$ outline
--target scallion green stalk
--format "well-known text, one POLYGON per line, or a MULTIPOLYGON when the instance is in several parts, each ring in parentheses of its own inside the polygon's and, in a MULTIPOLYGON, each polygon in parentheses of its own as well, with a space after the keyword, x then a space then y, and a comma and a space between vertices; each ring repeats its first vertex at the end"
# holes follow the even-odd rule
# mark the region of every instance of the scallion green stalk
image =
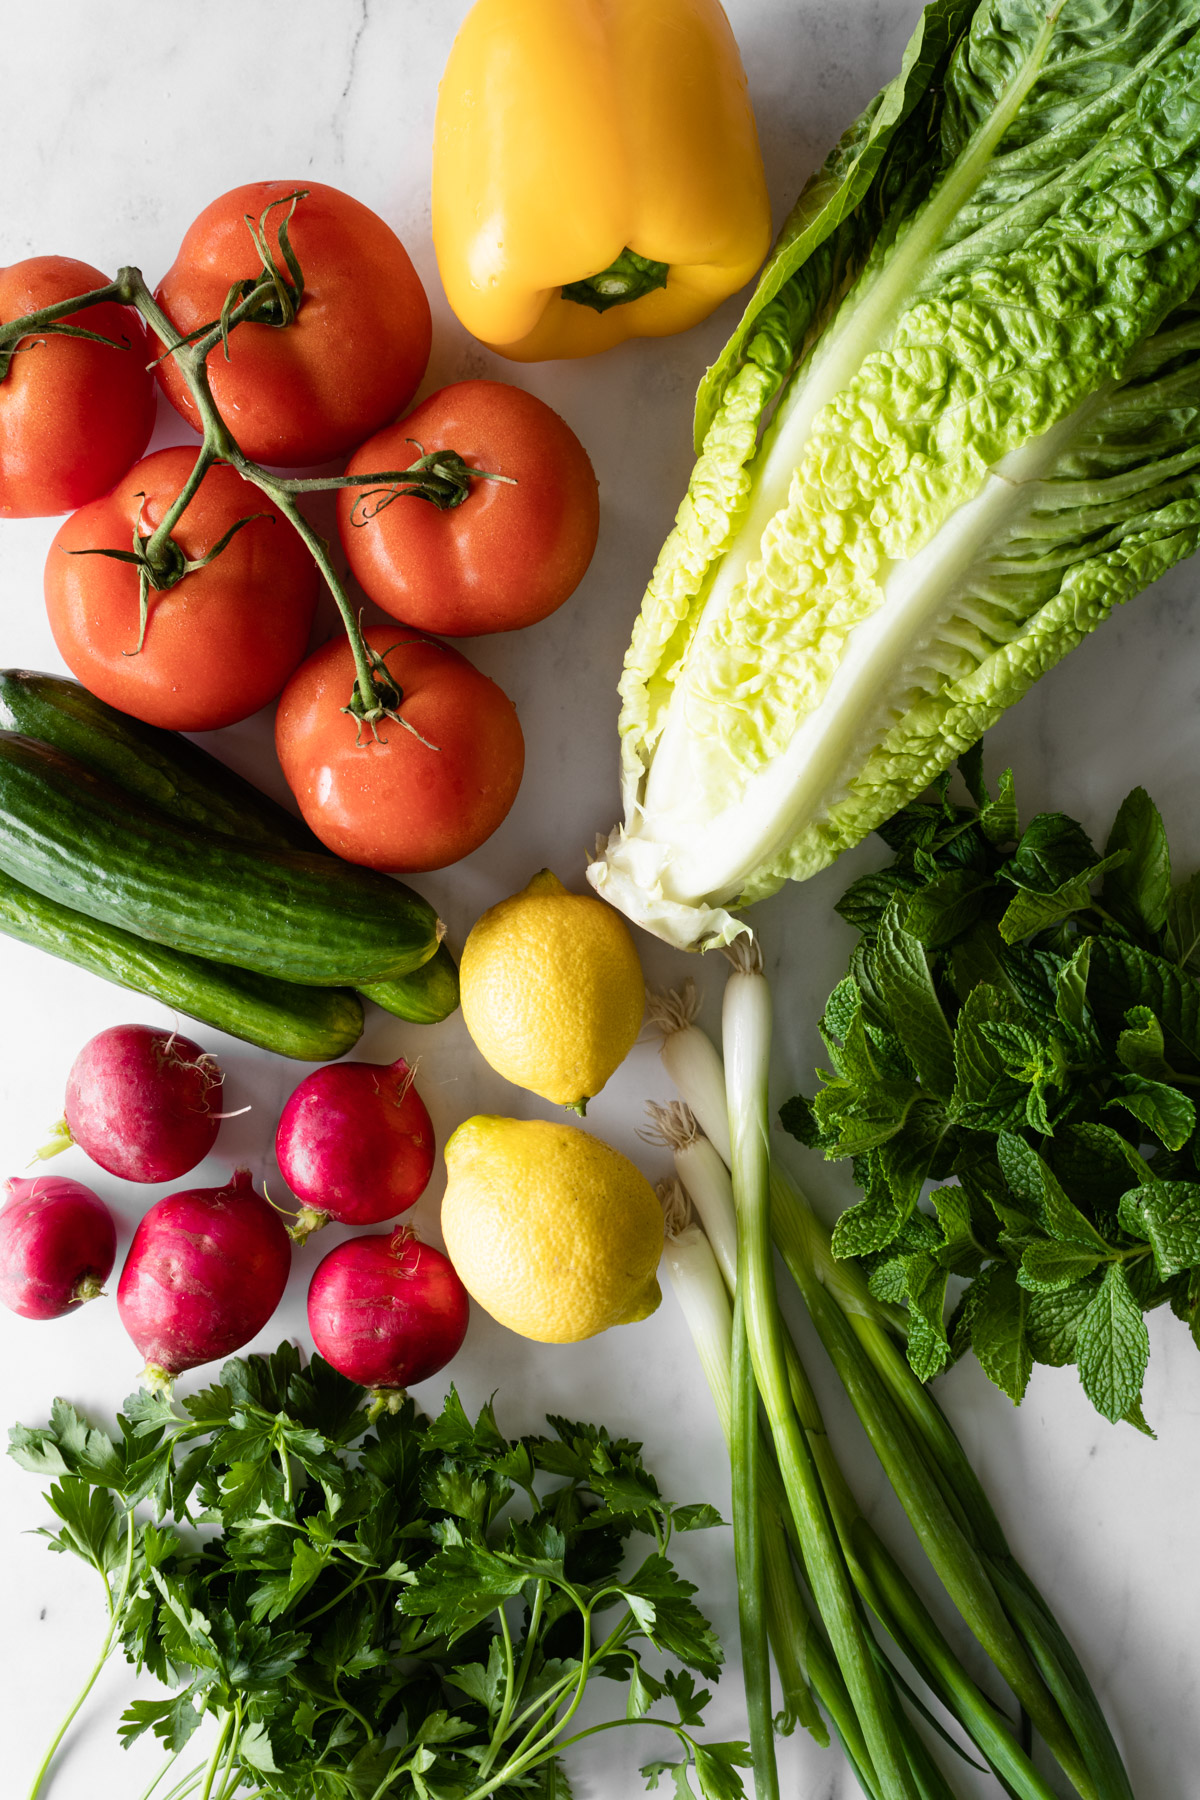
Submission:
MULTIPOLYGON (((732 1458, 733 1430, 732 1311, 728 1294, 705 1232, 685 1222, 687 1209, 661 1191, 669 1225, 662 1259, 695 1345, 732 1458)), ((799 1599, 778 1511, 760 1500, 767 1631, 780 1680, 785 1713, 808 1729, 821 1743, 828 1743, 828 1736, 810 1690, 805 1671, 810 1626, 799 1599)), ((765 1454, 759 1469, 758 1491, 761 1496, 769 1471, 765 1454)))
MULTIPOLYGON (((808 1304, 819 1333, 931 1560, 985 1648, 1012 1682, 1057 1760, 1086 1800, 1132 1800, 1127 1775, 1091 1686, 1045 1602, 1016 1562, 981 1485, 937 1403, 917 1380, 890 1330, 892 1312, 873 1299, 854 1264, 833 1258, 826 1229, 785 1174, 775 1166, 770 1173, 772 1224, 780 1252, 808 1304)), ((656 997, 651 1016, 669 1033, 663 1056, 685 1102, 704 1123, 712 1122, 714 1083, 723 1063, 713 1044, 695 1024, 695 991, 656 997)), ((1025 1757, 1012 1764, 1009 1734, 988 1744, 990 1718, 979 1712, 973 1737, 998 1766, 1009 1763, 1006 1780, 1035 1794, 1025 1757)), ((971 1689, 960 1687, 956 1711, 970 1730, 971 1689)), ((947 1677, 957 1665, 947 1664, 932 1684, 950 1705, 947 1677)))
POLYGON ((770 995, 755 940, 740 938, 730 951, 735 970, 726 983, 723 1022, 732 1173, 738 1219, 738 1297, 744 1305, 751 1359, 791 1510, 805 1553, 805 1565, 815 1600, 856 1709, 881 1792, 891 1800, 920 1800, 828 1513, 811 1456, 792 1405, 772 1265, 768 1092, 771 1021, 770 995))
MULTIPOLYGON (((793 1402, 808 1442, 850 1573, 858 1592, 927 1683, 1021 1800, 1054 1800, 1051 1792, 1033 1767, 999 1714, 969 1677, 910 1583, 862 1514, 834 1455, 816 1397, 790 1335, 785 1334, 784 1348, 793 1402)), ((658 1133, 674 1148, 677 1173, 710 1238, 720 1271, 731 1293, 736 1281, 736 1220, 731 1179, 714 1147, 699 1134, 689 1108, 678 1103, 669 1108, 651 1107, 658 1133)))

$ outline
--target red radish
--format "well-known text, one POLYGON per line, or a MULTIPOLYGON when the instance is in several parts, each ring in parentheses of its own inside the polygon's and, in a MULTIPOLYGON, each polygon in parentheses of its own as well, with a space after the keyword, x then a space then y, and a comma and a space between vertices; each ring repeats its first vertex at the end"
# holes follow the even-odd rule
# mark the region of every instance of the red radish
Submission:
POLYGON ((64 1117, 56 1128, 56 1135, 38 1154, 45 1159, 76 1142, 93 1161, 108 1172, 133 1182, 152 1183, 175 1179, 195 1167, 212 1148, 220 1127, 219 1099, 223 1076, 214 1057, 177 1032, 133 1024, 111 1027, 91 1039, 78 1054, 68 1076, 64 1117))
POLYGON ((303 1204, 292 1234, 299 1243, 330 1219, 349 1225, 376 1224, 395 1217, 413 1205, 429 1182, 435 1158, 435 1140, 430 1116, 413 1083, 414 1072, 402 1057, 390 1065, 369 1063, 333 1064, 317 1070, 301 1082, 285 1105, 276 1136, 276 1155, 283 1177, 303 1204))
POLYGON ((283 1295, 290 1267, 291 1247, 286 1229, 270 1204, 254 1190, 250 1172, 241 1168, 224 1188, 184 1190, 154 1203, 138 1225, 118 1284, 118 1306, 123 1325, 146 1360, 145 1381, 154 1389, 168 1388, 175 1374, 238 1350, 267 1323, 283 1295))
POLYGON ((308 1319, 316 1349, 336 1370, 374 1391, 381 1406, 396 1392, 437 1372, 458 1352, 468 1327, 468 1295, 447 1256, 419 1240, 409 1226, 402 1226, 390 1233, 362 1235, 340 1244, 323 1259, 313 1275, 308 1294, 308 1319))
POLYGON ((111 1212, 89 1188, 71 1179, 43 1176, 31 1179, 12 1177, 5 1185, 9 1198, 0 1213, 0 1302, 22 1316, 35 1319, 57 1318, 101 1294, 116 1257, 116 1231, 111 1212))

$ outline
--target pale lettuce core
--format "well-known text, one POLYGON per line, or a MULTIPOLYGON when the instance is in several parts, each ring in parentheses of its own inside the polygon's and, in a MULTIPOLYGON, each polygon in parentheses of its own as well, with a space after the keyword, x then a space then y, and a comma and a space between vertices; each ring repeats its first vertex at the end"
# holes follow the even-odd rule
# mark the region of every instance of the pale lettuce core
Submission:
POLYGON ((1200 131, 1200 0, 1064 0, 1049 9, 1030 0, 944 0, 927 8, 899 75, 847 134, 796 205, 741 328, 700 391, 700 459, 643 601, 621 681, 623 821, 588 870, 594 887, 640 924, 684 948, 727 942, 745 928, 731 910, 814 873, 911 799, 1106 614, 1200 544, 1200 131))

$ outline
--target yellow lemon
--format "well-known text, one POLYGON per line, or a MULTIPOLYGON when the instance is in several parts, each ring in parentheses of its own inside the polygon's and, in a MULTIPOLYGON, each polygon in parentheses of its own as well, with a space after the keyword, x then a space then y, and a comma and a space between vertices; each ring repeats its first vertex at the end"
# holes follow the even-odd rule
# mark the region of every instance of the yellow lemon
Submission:
POLYGON ((563 1124, 477 1115, 460 1124, 445 1147, 448 1181, 440 1215, 447 1252, 468 1292, 494 1319, 524 1337, 549 1344, 579 1341, 613 1326, 643 1319, 659 1306, 661 1295, 655 1274, 664 1238, 662 1212, 650 1183, 627 1158, 584 1130, 563 1124))
POLYGON ((581 1112, 627 1055, 639 1032, 644 1008, 644 978, 628 928, 615 910, 596 896, 570 893, 550 870, 541 870, 524 890, 484 912, 468 936, 460 966, 461 1007, 469 1032, 484 1057, 497 1072, 516 1085, 581 1112))

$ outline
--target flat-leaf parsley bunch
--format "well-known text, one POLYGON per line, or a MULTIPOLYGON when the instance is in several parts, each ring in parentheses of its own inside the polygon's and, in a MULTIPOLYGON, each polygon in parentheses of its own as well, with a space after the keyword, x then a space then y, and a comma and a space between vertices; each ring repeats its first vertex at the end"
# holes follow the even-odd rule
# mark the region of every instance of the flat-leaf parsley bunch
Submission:
POLYGON ((881 829, 894 861, 851 885, 836 909, 863 934, 821 1020, 831 1066, 814 1101, 796 1098, 782 1112, 788 1130, 832 1159, 849 1157, 864 1197, 837 1221, 834 1250, 864 1259, 876 1297, 908 1308, 909 1361, 924 1380, 971 1347, 991 1380, 1019 1402, 1035 1362, 1077 1365, 1084 1389, 1102 1415, 1146 1429, 1139 1400, 1149 1351, 1144 1313, 1167 1302, 1200 1344, 1200 1148, 1195 1097, 1200 1074, 1200 875, 1174 886, 1163 823, 1147 793, 1137 788, 1123 802, 1101 855, 1078 823, 1059 813, 1039 814, 1021 831, 1010 772, 989 797, 978 746, 959 763, 974 805, 952 804, 945 777, 935 799, 907 806, 881 829), (968 1283, 947 1321, 947 1281, 953 1275, 968 1283), (935 1181, 929 1209, 917 1205, 928 1180, 935 1181))
MULTIPOLYGON (((134 1701, 119 1725, 126 1744, 151 1729, 175 1758, 206 1715, 218 1723, 210 1757, 177 1790, 213 1800, 517 1800, 566 1800, 569 1790, 558 1753, 583 1738, 644 1719, 674 1733, 684 1757, 645 1769, 651 1786, 670 1769, 679 1794, 738 1800, 745 1746, 695 1742, 707 1696, 690 1672, 714 1679, 721 1659, 715 1637, 667 1555, 673 1533, 720 1523, 712 1507, 665 1502, 636 1445, 599 1428, 552 1417, 553 1437, 505 1438, 489 1403, 472 1423, 453 1389, 438 1419, 426 1419, 410 1400, 369 1424, 365 1393, 315 1357, 307 1368, 287 1344, 273 1355, 227 1362, 218 1384, 174 1406, 143 1391, 126 1402, 114 1437, 90 1427, 60 1400, 46 1429, 14 1428, 11 1452, 24 1467, 56 1478, 46 1498, 61 1522, 51 1547, 79 1555, 100 1572, 109 1608, 109 1634, 87 1690, 114 1647, 176 1691, 168 1698, 134 1701), (570 1723, 594 1674, 618 1680, 625 1690, 621 1716, 573 1733, 570 1723), (654 1671, 642 1662, 647 1644, 674 1660, 654 1671), (630 1538, 643 1535, 653 1546, 641 1560, 628 1556, 630 1538)), ((31 1792, 34 1800, 61 1731, 31 1792)))

